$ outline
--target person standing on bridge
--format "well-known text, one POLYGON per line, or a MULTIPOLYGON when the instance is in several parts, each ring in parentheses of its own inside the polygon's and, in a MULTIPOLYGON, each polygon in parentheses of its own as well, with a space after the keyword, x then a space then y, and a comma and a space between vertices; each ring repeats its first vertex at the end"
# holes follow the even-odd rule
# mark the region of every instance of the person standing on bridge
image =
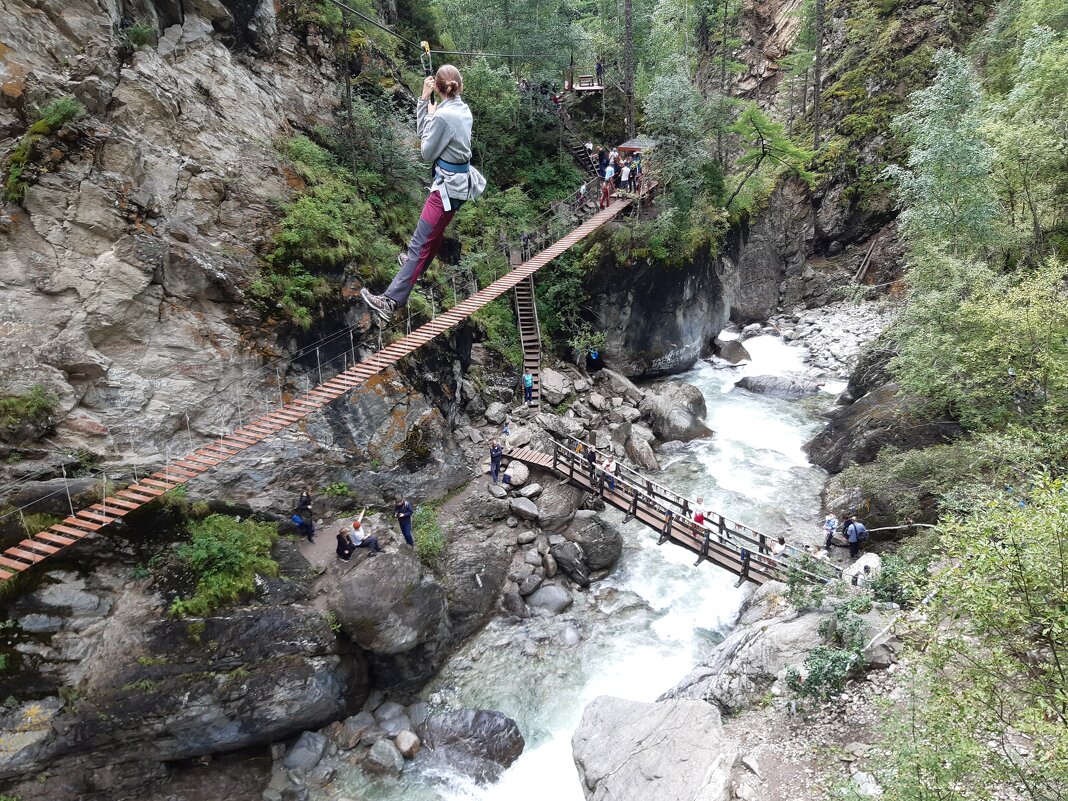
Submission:
POLYGON ((615 491, 615 485, 617 468, 617 464, 613 456, 609 454, 607 459, 602 466, 603 473, 611 491, 615 491))
POLYGON ((372 294, 366 287, 360 290, 364 301, 383 322, 389 322, 398 308, 406 305, 417 281, 438 253, 447 227, 463 202, 477 198, 485 190, 486 180, 471 164, 472 148, 472 113, 461 97, 463 86, 461 74, 454 65, 442 65, 435 75, 425 78, 422 94, 416 108, 417 120, 416 129, 421 141, 420 154, 423 160, 433 165, 433 183, 406 255, 402 255, 402 267, 383 295, 372 294), (435 90, 441 99, 436 105, 431 101, 435 90))

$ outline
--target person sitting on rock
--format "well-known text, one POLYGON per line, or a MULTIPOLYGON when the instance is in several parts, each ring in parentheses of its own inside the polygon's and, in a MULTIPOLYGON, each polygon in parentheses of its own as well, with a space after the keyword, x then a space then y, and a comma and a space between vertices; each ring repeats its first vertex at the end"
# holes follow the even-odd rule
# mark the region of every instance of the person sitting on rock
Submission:
POLYGON ((336 551, 338 558, 345 561, 349 561, 356 547, 350 535, 351 528, 343 526, 336 535, 337 541, 336 551))
POLYGON ((306 538, 310 543, 314 543, 314 537, 315 529, 310 517, 306 518, 295 512, 291 517, 291 521, 295 524, 299 535, 306 538))
POLYGON ((354 547, 358 548, 363 547, 369 548, 372 555, 377 553, 381 550, 377 537, 366 533, 364 528, 359 520, 354 520, 351 526, 351 541, 354 547))

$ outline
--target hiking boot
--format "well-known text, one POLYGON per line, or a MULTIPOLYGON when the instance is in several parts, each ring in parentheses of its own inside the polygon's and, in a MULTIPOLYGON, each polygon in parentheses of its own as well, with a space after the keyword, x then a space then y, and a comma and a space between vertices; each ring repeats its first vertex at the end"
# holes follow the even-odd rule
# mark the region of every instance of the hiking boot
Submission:
POLYGON ((392 318, 396 310, 397 306, 395 301, 383 295, 376 295, 370 292, 365 288, 361 288, 361 296, 364 301, 379 318, 383 322, 389 322, 392 318))

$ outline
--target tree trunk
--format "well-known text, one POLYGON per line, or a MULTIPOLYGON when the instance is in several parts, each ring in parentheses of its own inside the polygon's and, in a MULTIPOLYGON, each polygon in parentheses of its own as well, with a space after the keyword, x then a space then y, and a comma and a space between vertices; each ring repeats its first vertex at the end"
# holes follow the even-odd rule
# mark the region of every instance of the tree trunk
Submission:
POLYGON ((815 0, 815 41, 814 64, 813 93, 813 134, 814 150, 819 150, 821 137, 821 92, 823 57, 824 0, 815 0))
POLYGON ((626 135, 629 140, 636 136, 635 88, 635 63, 633 21, 633 0, 625 0, 624 9, 625 24, 624 33, 624 88, 626 111, 626 135))

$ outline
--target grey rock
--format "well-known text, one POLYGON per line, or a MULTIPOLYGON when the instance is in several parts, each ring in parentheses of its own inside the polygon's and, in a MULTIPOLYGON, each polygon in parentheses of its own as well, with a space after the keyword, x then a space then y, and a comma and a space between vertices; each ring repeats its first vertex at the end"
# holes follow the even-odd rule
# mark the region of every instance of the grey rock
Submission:
POLYGON ((582 587, 588 586, 590 582, 589 577, 589 569, 586 564, 582 549, 577 543, 568 541, 560 544, 551 546, 551 554, 557 564, 558 568, 562 571, 577 584, 582 587))
POLYGON ((418 736, 412 731, 405 730, 397 734, 394 738, 394 743, 401 755, 407 759, 414 758, 420 749, 421 742, 418 736))
POLYGON ((508 414, 508 409, 503 403, 495 401, 489 404, 485 411, 485 418, 491 423, 497 425, 503 424, 508 414))
POLYGON ((645 703, 600 696, 588 705, 572 738, 572 751, 587 801, 613 801, 617 799, 666 799, 714 801, 731 801, 731 774, 738 757, 738 746, 723 734, 719 711, 704 701, 680 700, 645 703))
POLYGON ((512 513, 521 519, 528 520, 534 520, 538 518, 539 514, 538 506, 534 502, 529 499, 521 497, 510 498, 509 507, 512 513))
POLYGON ((529 468, 521 462, 517 461, 512 461, 505 472, 512 487, 521 487, 529 479, 530 473, 529 468))
POLYGON ((571 594, 564 588, 557 585, 546 585, 539 588, 525 599, 529 607, 544 609, 554 614, 558 614, 570 608, 574 600, 571 594))
POLYGON ((537 548, 533 548, 526 552, 525 559, 526 564, 536 567, 541 566, 542 562, 542 557, 537 548))
POLYGON ((738 364, 745 361, 751 361, 752 357, 739 339, 722 340, 717 338, 715 342, 717 353, 720 357, 732 364, 738 364))
POLYGON ((445 587, 427 574, 412 549, 403 549, 394 553, 383 552, 351 569, 340 579, 338 591, 328 598, 329 608, 334 611, 346 635, 370 654, 371 662, 382 686, 413 686, 433 675, 444 656, 449 634, 449 621, 445 587))
POLYGON ((558 565, 551 553, 546 553, 543 557, 543 570, 544 568, 546 578, 552 578, 558 573, 558 565))
POLYGON ((496 484, 490 483, 487 487, 489 494, 495 498, 502 499, 508 497, 508 492, 506 488, 500 484, 496 484))
POLYGON ((404 757, 392 740, 383 738, 374 743, 371 747, 365 759, 365 766, 370 772, 396 776, 400 774, 404 767, 404 757))
POLYGON ((519 586, 519 594, 524 597, 531 595, 534 592, 542 585, 542 578, 536 575, 531 575, 522 580, 519 586))
POLYGON ((420 701, 412 704, 408 707, 407 714, 414 727, 418 728, 424 724, 430 713, 429 705, 425 702, 420 701))
POLYGON ((534 500, 541 495, 543 488, 540 484, 534 483, 523 487, 519 492, 520 496, 534 500))
POLYGON ((362 711, 356 715, 349 717, 342 723, 335 724, 336 728, 332 727, 328 733, 334 743, 343 750, 350 750, 356 747, 368 729, 375 725, 374 717, 370 712, 362 711))
POLYGON ((517 543, 520 545, 526 545, 534 543, 537 538, 537 534, 533 530, 521 531, 517 536, 517 543))
POLYGON ((623 553, 623 538, 621 533, 609 519, 600 513, 595 514, 579 512, 572 526, 572 540, 581 547, 583 560, 589 571, 605 570, 615 564, 623 553))
POLYGON ((582 491, 572 486, 554 481, 545 486, 538 500, 538 511, 537 522, 539 527, 548 534, 558 533, 564 530, 570 523, 582 499, 582 491))
POLYGON ((384 720, 380 723, 381 728, 385 731, 388 736, 394 737, 401 732, 411 729, 413 724, 405 714, 400 714, 384 720))
POLYGON ((712 432, 703 420, 706 411, 704 398, 699 389, 692 385, 675 382, 666 382, 657 386, 657 391, 648 393, 638 409, 650 420, 653 434, 659 439, 689 441, 696 438, 709 436, 712 432))
POLYGON ((494 778, 502 769, 511 765, 522 753, 525 743, 516 722, 502 713, 488 710, 459 710, 431 715, 421 732, 424 745, 441 759, 451 761, 453 765, 482 781, 494 778))
POLYGON ((570 378, 559 372, 550 368, 542 368, 540 375, 540 390, 543 398, 553 406, 560 404, 573 392, 573 384, 570 378))
POLYGON ((658 471, 660 467, 651 447, 647 441, 637 440, 630 436, 626 441, 625 446, 625 451, 627 456, 643 469, 654 471, 658 471))
POLYGON ((878 798, 882 796, 884 791, 872 774, 862 771, 858 771, 852 775, 851 781, 857 793, 863 797, 874 798, 878 798))
POLYGON ((737 382, 736 387, 755 393, 784 398, 798 398, 820 393, 819 386, 813 382, 777 376, 745 376, 737 382))
POLYGON ((375 720, 379 722, 405 713, 404 706, 394 701, 383 701, 374 711, 375 720))
POLYGON ((287 753, 283 759, 284 766, 290 770, 307 772, 314 768, 322 758, 328 741, 326 736, 318 732, 312 732, 308 731, 301 734, 297 741, 287 753))

